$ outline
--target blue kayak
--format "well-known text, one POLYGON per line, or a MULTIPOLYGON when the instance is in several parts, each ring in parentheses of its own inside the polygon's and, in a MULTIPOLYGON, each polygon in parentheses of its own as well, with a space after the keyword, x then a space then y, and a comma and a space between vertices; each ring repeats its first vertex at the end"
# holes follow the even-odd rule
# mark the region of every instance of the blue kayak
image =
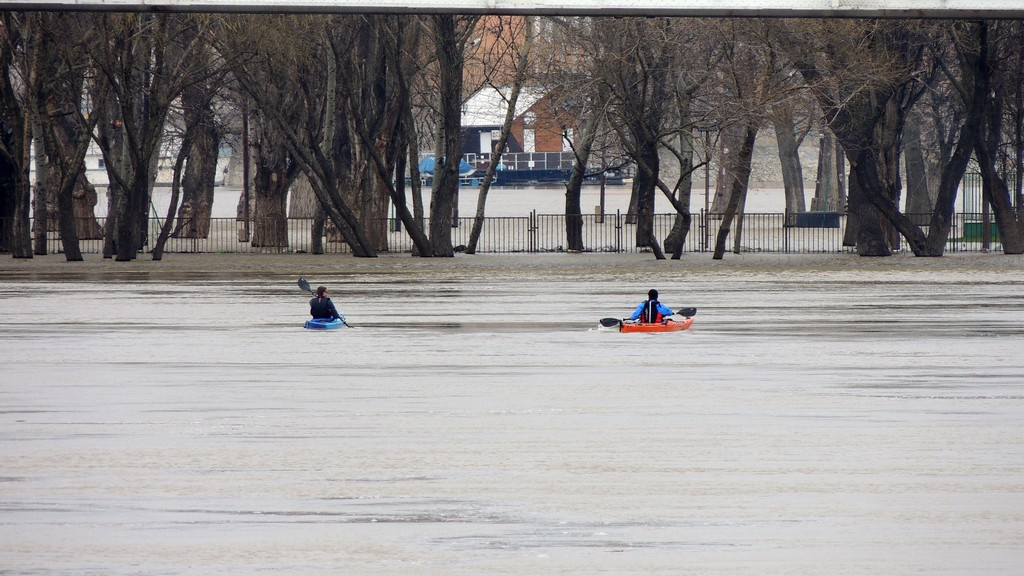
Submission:
POLYGON ((305 321, 305 328, 310 329, 336 329, 344 326, 344 321, 341 319, 318 318, 305 321))

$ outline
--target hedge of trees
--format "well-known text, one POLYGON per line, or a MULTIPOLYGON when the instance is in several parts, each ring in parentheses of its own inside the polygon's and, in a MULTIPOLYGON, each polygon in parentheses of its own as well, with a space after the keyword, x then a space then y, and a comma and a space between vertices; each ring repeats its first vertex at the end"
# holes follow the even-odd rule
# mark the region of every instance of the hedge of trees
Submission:
MULTIPOLYGON (((290 209, 314 217, 314 251, 321 251, 323 234, 339 234, 357 256, 372 257, 387 249, 386 215, 393 208, 421 257, 452 256, 451 226, 459 192, 458 169, 462 148, 461 111, 466 97, 484 85, 504 87, 512 109, 523 87, 540 88, 576 159, 566 186, 566 247, 582 251, 580 189, 584 179, 627 162, 634 167, 632 214, 638 224, 635 241, 659 258, 680 257, 689 232, 693 176, 714 158, 718 177, 714 211, 724 214, 713 256, 722 259, 735 215, 742 213, 757 134, 770 127, 778 140, 788 213, 805 211, 799 145, 809 136, 820 137, 819 186, 818 208, 848 211, 847 241, 863 256, 886 256, 903 237, 917 256, 941 256, 951 229, 960 181, 968 168, 978 170, 1006 253, 1024 253, 1021 218, 1024 140, 1024 22, 1011 20, 587 18, 438 15, 281 15, 17 12, 0 12, 0 249, 22 259, 45 253, 47 232, 59 230, 67 260, 82 260, 77 238, 104 235, 104 256, 128 262, 148 243, 156 260, 170 235, 201 237, 208 232, 219 148, 226 141, 246 158, 253 202, 239 211, 253 222, 252 244, 275 247, 286 243, 285 216, 290 209), (158 158, 168 140, 178 143, 166 221, 157 239, 145 237, 158 158), (106 225, 88 224, 99 196, 86 179, 83 160, 91 144, 101 151, 109 182, 106 225), (677 211, 676 225, 666 239, 654 237, 654 199, 660 193, 677 211), (421 190, 418 166, 423 149, 431 149, 438 160, 430 190, 421 190)), ((481 223, 498 156, 504 150, 514 116, 510 111, 478 194, 476 218, 481 223)))

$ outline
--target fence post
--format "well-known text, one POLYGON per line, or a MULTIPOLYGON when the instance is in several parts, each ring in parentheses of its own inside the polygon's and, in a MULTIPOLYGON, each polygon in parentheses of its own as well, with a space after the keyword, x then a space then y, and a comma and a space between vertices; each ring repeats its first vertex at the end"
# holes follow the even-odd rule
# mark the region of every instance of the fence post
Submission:
POLYGON ((701 234, 700 250, 702 253, 707 251, 708 237, 707 231, 708 227, 708 211, 702 208, 700 211, 699 230, 701 234))
POLYGON ((532 253, 536 252, 536 233, 537 229, 536 222, 537 217, 536 208, 529 213, 528 230, 528 252, 532 253))
MULTIPOLYGON (((954 239, 960 237, 958 233, 959 229, 959 222, 962 217, 958 218, 954 215, 950 233, 948 237, 954 239)), ((958 246, 959 246, 958 242, 954 240, 952 243, 953 244, 953 248, 952 252, 957 252, 958 246)), ((963 247, 966 249, 966 246, 963 247)))
POLYGON ((783 217, 782 227, 784 235, 784 253, 789 255, 790 251, 790 234, 793 227, 789 226, 789 217, 787 211, 783 217))
POLYGON ((615 233, 616 248, 615 253, 622 253, 622 228, 621 209, 617 209, 616 214, 615 233))

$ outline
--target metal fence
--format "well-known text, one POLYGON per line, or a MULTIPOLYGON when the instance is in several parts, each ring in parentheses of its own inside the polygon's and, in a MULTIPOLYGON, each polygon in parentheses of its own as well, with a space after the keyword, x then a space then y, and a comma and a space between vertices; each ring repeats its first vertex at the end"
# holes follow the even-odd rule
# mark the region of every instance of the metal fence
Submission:
MULTIPOLYGON (((793 226, 793 216, 782 213, 749 213, 733 222, 726 243, 726 251, 791 254, 808 253, 837 253, 853 250, 842 245, 846 217, 837 214, 828 222, 810 226, 793 226)), ((520 217, 485 217, 477 247, 477 253, 532 253, 566 251, 566 216, 559 214, 534 214, 520 217)), ((233 218, 213 218, 210 223, 210 232, 203 238, 169 237, 164 250, 168 253, 299 253, 312 251, 312 219, 292 218, 287 219, 287 241, 285 245, 262 246, 257 238, 240 233, 245 223, 233 218)), ((633 253, 645 250, 636 246, 636 223, 623 213, 600 215, 589 214, 581 216, 584 247, 586 252, 633 253)), ((998 230, 985 214, 958 214, 946 248, 946 252, 1000 250, 998 230)), ((690 231, 684 243, 685 252, 712 252, 723 215, 703 212, 693 215, 690 231)), ((385 223, 387 234, 387 251, 409 253, 413 248, 412 240, 398 221, 389 218, 385 223)), ((456 218, 452 230, 452 242, 458 251, 469 243, 474 217, 456 218)), ((671 230, 676 218, 675 214, 657 214, 654 219, 654 235, 662 242, 671 230)), ((325 253, 348 253, 351 249, 334 234, 323 239, 325 253)), ((83 253, 102 253, 103 238, 80 238, 80 248, 83 253)), ((160 219, 150 219, 148 240, 142 251, 150 252, 159 233, 160 219)), ((60 254, 63 248, 58 232, 52 230, 48 235, 47 252, 60 254)), ((102 229, 105 220, 97 217, 79 230, 102 229)), ((9 221, 0 223, 0 231, 11 230, 9 221)))

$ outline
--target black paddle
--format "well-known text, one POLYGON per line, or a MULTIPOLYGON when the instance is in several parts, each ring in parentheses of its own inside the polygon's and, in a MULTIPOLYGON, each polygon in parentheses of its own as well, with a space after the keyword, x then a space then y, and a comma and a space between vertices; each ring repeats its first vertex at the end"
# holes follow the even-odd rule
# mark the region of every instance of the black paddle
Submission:
MULTIPOLYGON (((306 279, 301 276, 298 280, 298 287, 303 290, 309 292, 315 296, 315 292, 311 289, 310 285, 306 279)), ((342 315, 340 321, 347 327, 352 328, 346 321, 342 315)))
POLYGON ((697 312, 697 309, 693 307, 683 308, 676 312, 677 315, 683 316, 687 318, 695 316, 697 312))
MULTIPOLYGON (((623 320, 615 318, 603 318, 599 321, 601 326, 610 328, 613 327, 621 327, 623 320)), ((683 308, 676 312, 676 314, 689 318, 695 316, 697 312, 696 308, 691 307, 687 308, 683 308)))

